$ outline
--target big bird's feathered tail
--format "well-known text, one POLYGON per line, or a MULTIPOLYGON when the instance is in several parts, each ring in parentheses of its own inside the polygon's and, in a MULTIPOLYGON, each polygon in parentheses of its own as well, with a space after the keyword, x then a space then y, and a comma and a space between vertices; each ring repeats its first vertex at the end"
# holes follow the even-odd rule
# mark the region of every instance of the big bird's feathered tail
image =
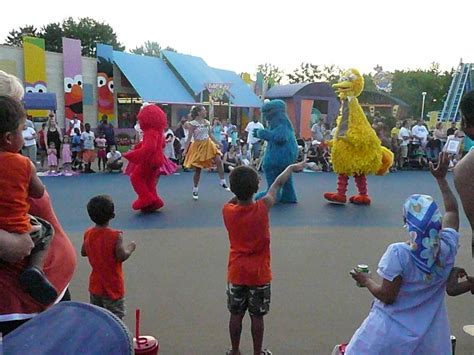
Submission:
POLYGON ((382 164, 380 168, 377 172, 376 175, 384 175, 388 173, 390 168, 393 164, 394 159, 394 155, 390 150, 385 147, 381 146, 382 154, 382 164))

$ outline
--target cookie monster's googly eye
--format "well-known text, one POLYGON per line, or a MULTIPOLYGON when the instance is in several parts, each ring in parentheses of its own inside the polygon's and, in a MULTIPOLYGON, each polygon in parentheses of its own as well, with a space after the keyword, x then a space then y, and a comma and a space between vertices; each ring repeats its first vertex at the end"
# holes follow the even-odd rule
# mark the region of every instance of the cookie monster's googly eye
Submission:
POLYGON ((344 76, 340 78, 340 82, 348 81, 349 80, 347 76, 344 76))

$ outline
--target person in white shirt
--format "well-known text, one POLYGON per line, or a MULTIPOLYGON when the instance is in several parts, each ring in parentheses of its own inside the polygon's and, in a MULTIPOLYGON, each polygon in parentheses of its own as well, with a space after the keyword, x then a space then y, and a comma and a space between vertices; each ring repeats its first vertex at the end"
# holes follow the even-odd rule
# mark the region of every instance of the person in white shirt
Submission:
POLYGON ((22 148, 22 155, 29 157, 29 158, 33 163, 36 167, 37 152, 36 139, 36 133, 34 129, 30 127, 29 127, 25 124, 22 134, 24 140, 24 144, 22 148))
POLYGON ((31 115, 28 115, 25 122, 26 126, 31 128, 34 129, 35 129, 34 124, 32 119, 33 119, 31 115))
POLYGON ((413 126, 412 131, 412 135, 414 139, 418 140, 421 144, 423 148, 426 146, 427 140, 429 133, 427 129, 424 124, 424 120, 419 120, 417 124, 418 125, 413 126))
POLYGON ((110 172, 114 170, 118 170, 121 171, 123 166, 123 161, 122 163, 121 158, 122 156, 120 152, 116 150, 116 147, 117 146, 113 145, 110 147, 110 151, 111 152, 107 153, 107 171, 110 172))
POLYGON ((316 141, 320 142, 324 141, 323 130, 322 132, 323 121, 321 120, 319 121, 313 125, 311 129, 312 135, 313 140, 318 140, 316 141))
POLYGON ((78 119, 77 115, 74 115, 72 120, 70 120, 69 125, 69 134, 70 136, 74 136, 75 134, 75 128, 78 128, 80 133, 84 132, 83 131, 83 129, 82 122, 78 119))
POLYGON ((86 122, 85 127, 85 131, 81 135, 81 140, 83 143, 82 159, 85 164, 85 168, 84 173, 94 173, 96 172, 90 168, 95 159, 95 137, 94 133, 90 129, 90 124, 86 122))
POLYGON ((245 129, 246 132, 248 133, 247 138, 247 142, 249 146, 249 149, 251 153, 252 159, 257 159, 260 155, 261 143, 259 138, 254 137, 253 133, 254 129, 264 129, 264 128, 263 124, 258 121, 258 117, 254 116, 253 121, 248 123, 245 129))
POLYGON ((398 135, 398 139, 400 142, 400 160, 399 164, 400 168, 402 168, 406 159, 407 159, 408 155, 408 146, 411 135, 411 133, 408 127, 409 127, 408 121, 404 120, 406 121, 403 121, 402 126, 398 135))

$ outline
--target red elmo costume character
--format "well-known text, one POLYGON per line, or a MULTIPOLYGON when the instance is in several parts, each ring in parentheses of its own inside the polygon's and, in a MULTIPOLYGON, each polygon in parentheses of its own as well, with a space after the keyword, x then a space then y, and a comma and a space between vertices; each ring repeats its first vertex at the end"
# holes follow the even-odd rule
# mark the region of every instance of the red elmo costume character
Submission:
POLYGON ((143 140, 136 145, 134 150, 123 155, 129 162, 126 173, 130 176, 130 180, 133 187, 138 196, 137 200, 133 202, 132 206, 133 210, 152 211, 157 210, 164 206, 164 201, 157 195, 157 184, 160 173, 160 168, 164 162, 163 148, 164 142, 163 132, 167 124, 166 114, 156 105, 149 105, 142 108, 138 115, 138 120, 143 133, 143 140))

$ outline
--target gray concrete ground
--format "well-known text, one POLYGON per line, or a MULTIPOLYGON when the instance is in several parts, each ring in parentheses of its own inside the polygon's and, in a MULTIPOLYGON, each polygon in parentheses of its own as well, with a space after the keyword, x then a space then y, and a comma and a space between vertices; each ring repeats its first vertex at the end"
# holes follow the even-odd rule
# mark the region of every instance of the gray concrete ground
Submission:
MULTIPOLYGON (((137 241, 137 251, 124 265, 126 280, 128 315, 124 322, 134 330, 134 309, 142 309, 142 333, 154 335, 160 340, 162 354, 223 354, 230 345, 227 327, 228 317, 225 292, 228 242, 221 215, 222 204, 231 196, 218 186, 216 174, 203 173, 200 199, 196 203, 191 200, 191 172, 165 178, 159 182, 159 192, 167 203, 162 212, 142 216, 130 210, 134 195, 126 176, 97 174, 67 178, 44 178, 59 218, 79 253, 83 231, 90 225, 85 208, 88 199, 95 194, 108 193, 115 199, 117 217, 111 225, 125 231, 124 239, 137 241)), ((369 190, 374 201, 371 207, 327 205, 321 197, 323 192, 333 190, 336 184, 336 175, 320 173, 296 174, 295 183, 300 202, 296 205, 275 207, 271 212, 272 258, 273 277, 271 311, 265 319, 265 344, 276 354, 329 354, 336 343, 347 342, 369 312, 372 298, 368 291, 357 287, 348 272, 355 265, 366 262, 374 273, 378 262, 389 243, 405 240, 407 234, 402 227, 401 206, 407 196, 415 192, 432 194, 441 203, 435 182, 427 172, 403 172, 379 178, 369 177, 369 190)), ((452 332, 457 338, 457 354, 472 354, 474 347, 471 338, 463 333, 462 325, 474 323, 471 307, 474 300, 470 293, 456 298, 447 298, 448 309, 452 332)), ((79 257, 78 268, 70 286, 74 300, 87 302, 89 266, 86 259, 79 257)), ((474 274, 467 221, 462 216, 463 234, 457 264, 464 266, 469 274, 474 274)), ((250 326, 248 316, 245 321, 242 339, 243 354, 251 354, 250 326)))
MULTIPOLYGON (((265 344, 276 354, 329 354, 334 344, 348 340, 368 313, 372 299, 368 291, 357 287, 347 272, 357 263, 367 263, 374 272, 379 259, 388 244, 405 239, 402 228, 272 228, 272 262, 274 277, 272 285, 272 300, 270 313, 265 319, 265 344)), ((227 326, 228 317, 225 292, 227 245, 225 230, 221 228, 210 228, 192 232, 188 229, 129 231, 125 234, 126 240, 136 240, 138 244, 136 253, 124 266, 126 276, 128 316, 124 322, 134 330, 134 310, 139 307, 142 311, 142 328, 145 334, 153 334, 160 340, 161 352, 165 354, 223 354, 229 345, 227 326)), ((457 338, 457 354, 473 354, 472 338, 462 332, 462 325, 474 323, 471 308, 473 295, 467 294, 459 297, 447 299, 452 332, 457 338)), ((89 266, 86 260, 81 258, 71 288, 74 299, 88 302, 87 288, 89 266)), ((464 238, 457 263, 473 273, 469 244, 464 238)), ((251 354, 250 324, 247 316, 244 326, 242 341, 243 354, 251 354)), ((75 233, 72 238, 78 251, 81 236, 75 233)))

